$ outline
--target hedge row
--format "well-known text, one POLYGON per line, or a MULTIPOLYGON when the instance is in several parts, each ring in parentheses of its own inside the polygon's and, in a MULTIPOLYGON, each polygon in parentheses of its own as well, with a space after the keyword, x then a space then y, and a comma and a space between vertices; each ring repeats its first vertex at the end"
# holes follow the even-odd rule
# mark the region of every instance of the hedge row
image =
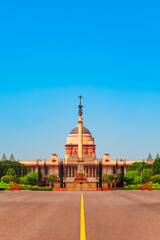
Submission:
MULTIPOLYGON (((140 190, 141 186, 141 184, 136 184, 138 185, 130 185, 124 186, 124 190, 140 190)), ((160 184, 156 183, 152 183, 152 190, 160 190, 160 184)))
MULTIPOLYGON (((22 186, 21 184, 22 190, 26 190, 39 191, 52 191, 53 188, 49 186, 43 187, 34 186, 30 185, 26 185, 22 184, 22 186)), ((0 191, 6 190, 10 190, 10 184, 0 183, 0 191)))
POLYGON ((22 189, 25 190, 39 191, 51 191, 54 189, 52 187, 48 186, 44 187, 32 186, 27 186, 23 187, 22 185, 22 189))
POLYGON ((4 188, 4 186, 0 186, 0 191, 9 190, 10 190, 10 187, 5 186, 4 188))

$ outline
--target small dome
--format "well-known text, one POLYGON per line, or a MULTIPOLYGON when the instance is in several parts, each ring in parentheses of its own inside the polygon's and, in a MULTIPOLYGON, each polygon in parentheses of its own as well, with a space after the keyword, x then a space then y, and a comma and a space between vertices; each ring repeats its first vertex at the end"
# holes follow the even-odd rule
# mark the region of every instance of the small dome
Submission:
MULTIPOLYGON (((91 135, 91 133, 87 128, 83 126, 82 128, 83 134, 87 134, 91 135)), ((77 127, 73 129, 70 133, 71 134, 78 134, 78 127, 77 127)))

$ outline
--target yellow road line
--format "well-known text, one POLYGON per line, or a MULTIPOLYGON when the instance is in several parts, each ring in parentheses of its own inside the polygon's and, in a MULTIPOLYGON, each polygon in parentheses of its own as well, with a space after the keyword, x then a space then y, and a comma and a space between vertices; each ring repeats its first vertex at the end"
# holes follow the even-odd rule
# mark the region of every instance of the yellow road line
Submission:
POLYGON ((80 231, 80 240, 86 240, 85 229, 85 223, 84 210, 83 195, 82 193, 81 195, 81 216, 80 231))

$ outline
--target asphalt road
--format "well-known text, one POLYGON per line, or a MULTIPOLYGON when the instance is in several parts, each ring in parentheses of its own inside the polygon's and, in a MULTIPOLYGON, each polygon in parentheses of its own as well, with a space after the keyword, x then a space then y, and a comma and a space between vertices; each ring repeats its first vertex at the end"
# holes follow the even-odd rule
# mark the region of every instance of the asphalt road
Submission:
MULTIPOLYGON (((0 240, 80 240, 80 224, 81 202, 81 192, 39 192, 23 191, 21 192, 0 192, 0 240)), ((160 191, 147 192, 133 191, 110 191, 106 192, 83 192, 84 200, 85 230, 86 228, 86 240, 102 240, 106 239, 111 240, 156 240, 160 239, 160 191)))

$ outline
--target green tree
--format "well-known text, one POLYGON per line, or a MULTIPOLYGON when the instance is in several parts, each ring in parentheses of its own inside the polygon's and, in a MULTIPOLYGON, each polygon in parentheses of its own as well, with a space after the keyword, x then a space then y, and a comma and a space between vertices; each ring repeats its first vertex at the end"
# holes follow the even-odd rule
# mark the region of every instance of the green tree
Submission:
POLYGON ((142 177, 138 176, 134 178, 134 184, 137 184, 135 185, 142 183, 142 177))
POLYGON ((5 175, 6 175, 9 168, 11 168, 15 170, 16 173, 20 178, 21 174, 21 170, 23 170, 23 175, 26 175, 28 171, 30 171, 29 167, 25 165, 18 162, 14 162, 7 160, 5 161, 0 161, 0 178, 5 175))
POLYGON ((107 181, 112 181, 114 179, 114 175, 107 175, 107 181))
MULTIPOLYGON (((118 185, 122 180, 122 173, 118 173, 118 185)), ((125 180, 125 179, 124 178, 124 180, 125 180)))
POLYGON ((153 174, 155 175, 160 174, 160 158, 156 159, 155 159, 153 163, 153 174))
POLYGON ((14 169, 12 168, 8 169, 8 170, 6 175, 11 176, 17 175, 16 174, 16 173, 14 169))
POLYGON ((7 174, 1 177, 1 182, 7 183, 14 182, 15 183, 16 181, 16 183, 20 182, 20 179, 18 175, 16 175, 16 173, 14 169, 10 168, 9 170, 8 168, 7 174))
POLYGON ((128 185, 129 183, 129 185, 134 183, 134 178, 138 176, 139 174, 138 170, 134 170, 136 171, 128 171, 124 176, 124 177, 127 182, 128 185))
POLYGON ((150 169, 144 169, 141 173, 142 182, 146 183, 147 182, 151 181, 151 178, 153 174, 153 171, 150 169))
POLYGON ((112 181, 114 179, 114 175, 103 175, 102 180, 104 182, 108 181, 112 181))
MULTIPOLYGON (((37 185, 38 183, 38 172, 32 173, 34 172, 31 172, 29 173, 19 180, 22 182, 20 183, 32 185, 37 185)), ((42 173, 40 173, 40 178, 42 178, 42 173)))
POLYGON ((50 175, 48 179, 48 181, 53 183, 54 182, 57 180, 57 176, 55 175, 50 175))
POLYGON ((148 169, 152 167, 153 166, 146 164, 148 163, 142 162, 135 162, 130 166, 129 166, 127 170, 129 171, 133 171, 137 170, 141 169, 140 170, 144 169, 148 169))

